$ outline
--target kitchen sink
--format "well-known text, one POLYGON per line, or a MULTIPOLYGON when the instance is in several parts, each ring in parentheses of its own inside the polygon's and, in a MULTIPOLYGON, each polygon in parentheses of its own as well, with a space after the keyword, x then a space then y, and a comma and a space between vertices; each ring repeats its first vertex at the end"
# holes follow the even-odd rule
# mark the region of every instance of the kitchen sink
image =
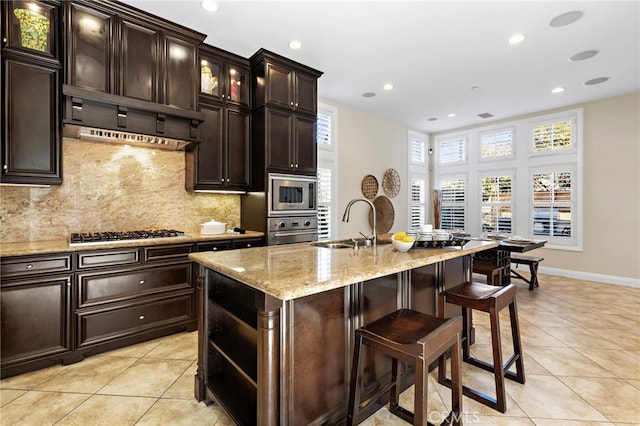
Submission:
MULTIPOLYGON (((313 242, 310 244, 317 247, 326 248, 336 249, 343 248, 353 248, 356 241, 359 248, 364 248, 372 246, 372 241, 362 238, 358 238, 356 239, 347 239, 343 240, 325 241, 313 242)), ((389 244, 392 242, 389 240, 378 240, 377 243, 378 245, 389 244)))

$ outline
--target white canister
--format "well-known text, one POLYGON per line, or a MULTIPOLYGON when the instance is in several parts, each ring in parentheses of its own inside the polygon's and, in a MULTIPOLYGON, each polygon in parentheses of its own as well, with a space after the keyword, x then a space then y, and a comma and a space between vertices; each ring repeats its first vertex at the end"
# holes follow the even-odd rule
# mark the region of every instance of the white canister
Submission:
POLYGON ((218 222, 212 219, 211 221, 201 224, 201 229, 200 234, 221 234, 225 233, 226 227, 226 223, 218 222))

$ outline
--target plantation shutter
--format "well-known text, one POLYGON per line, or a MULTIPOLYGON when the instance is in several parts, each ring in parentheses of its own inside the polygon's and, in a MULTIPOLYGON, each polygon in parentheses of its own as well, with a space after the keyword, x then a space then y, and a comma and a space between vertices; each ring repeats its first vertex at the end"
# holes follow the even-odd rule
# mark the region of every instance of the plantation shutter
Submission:
POLYGON ((459 178, 442 181, 441 190, 441 205, 440 228, 452 230, 463 230, 466 228, 465 219, 466 195, 466 180, 459 178))

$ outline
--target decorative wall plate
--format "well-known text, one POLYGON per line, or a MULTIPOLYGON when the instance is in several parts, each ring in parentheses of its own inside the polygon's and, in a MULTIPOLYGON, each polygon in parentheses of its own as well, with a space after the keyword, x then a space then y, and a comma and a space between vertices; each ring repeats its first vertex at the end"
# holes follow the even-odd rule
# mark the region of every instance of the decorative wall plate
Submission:
POLYGON ((400 188, 400 178, 398 173, 394 168, 390 168, 385 171, 383 176, 382 187, 385 193, 388 197, 392 198, 398 195, 400 188))
MULTIPOLYGON (((395 213, 393 205, 389 198, 383 195, 378 196, 372 201, 376 209, 376 230, 377 234, 383 234, 389 232, 393 225, 395 217, 395 213)), ((369 213, 369 222, 370 226, 373 226, 373 215, 371 210, 369 213)))
POLYGON ((368 199, 373 199, 377 194, 379 187, 378 181, 375 176, 369 174, 364 177, 362 181, 361 187, 363 195, 368 199))

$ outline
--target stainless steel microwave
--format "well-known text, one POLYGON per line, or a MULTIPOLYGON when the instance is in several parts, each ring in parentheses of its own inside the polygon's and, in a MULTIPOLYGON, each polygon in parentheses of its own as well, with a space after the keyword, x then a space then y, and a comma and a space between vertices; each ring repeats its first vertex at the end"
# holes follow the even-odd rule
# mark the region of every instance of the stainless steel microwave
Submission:
POLYGON ((317 213, 317 178, 308 176, 291 175, 281 174, 269 174, 268 181, 268 200, 269 208, 268 215, 273 216, 311 214, 317 213))

